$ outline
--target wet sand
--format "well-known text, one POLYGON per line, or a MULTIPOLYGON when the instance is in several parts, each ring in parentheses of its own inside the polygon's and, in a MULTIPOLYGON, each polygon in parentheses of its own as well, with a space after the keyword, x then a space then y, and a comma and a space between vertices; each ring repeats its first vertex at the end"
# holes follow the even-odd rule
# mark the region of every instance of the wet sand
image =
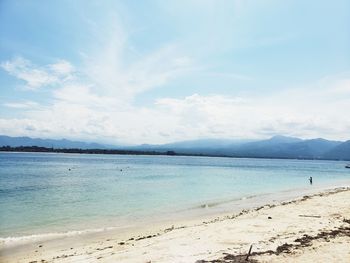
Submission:
POLYGON ((278 203, 272 203, 236 213, 209 217, 204 220, 178 221, 172 225, 148 225, 131 230, 127 229, 120 229, 48 240, 39 240, 14 246, 10 244, 1 244, 0 253, 0 262, 171 262, 296 262, 350 262, 350 188, 344 187, 305 196, 289 201, 278 203), (251 246, 251 253, 246 261, 246 257, 251 246))

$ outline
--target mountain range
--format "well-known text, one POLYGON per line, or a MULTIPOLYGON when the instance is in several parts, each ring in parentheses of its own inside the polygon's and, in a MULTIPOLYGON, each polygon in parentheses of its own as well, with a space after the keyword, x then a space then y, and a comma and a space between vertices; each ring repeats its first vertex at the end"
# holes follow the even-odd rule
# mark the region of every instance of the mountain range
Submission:
POLYGON ((35 139, 27 137, 18 137, 0 136, 0 146, 9 146, 13 147, 26 146, 36 146, 52 148, 108 149, 115 149, 139 151, 151 151, 162 152, 173 151, 177 153, 238 157, 273 158, 310 159, 348 160, 350 160, 350 140, 344 142, 328 140, 320 138, 304 140, 299 138, 289 137, 279 135, 265 140, 240 140, 218 139, 210 139, 186 141, 156 145, 145 144, 136 146, 117 146, 94 143, 72 141, 64 139, 60 140, 46 139, 35 139))
POLYGON ((90 143, 77 141, 73 141, 65 139, 58 140, 52 139, 45 139, 25 137, 12 137, 8 136, 0 135, 0 146, 9 146, 13 147, 28 146, 34 146, 50 148, 69 148, 92 149, 104 149, 112 147, 112 146, 105 145, 96 143, 90 143))

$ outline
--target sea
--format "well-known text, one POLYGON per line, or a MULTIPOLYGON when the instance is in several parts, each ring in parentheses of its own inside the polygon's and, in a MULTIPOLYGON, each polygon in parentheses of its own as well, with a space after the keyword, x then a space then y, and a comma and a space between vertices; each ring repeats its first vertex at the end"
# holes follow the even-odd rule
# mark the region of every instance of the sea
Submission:
POLYGON ((116 228, 156 221, 162 218, 190 217, 194 215, 214 214, 239 210, 248 207, 299 196, 306 193, 339 186, 350 185, 350 169, 345 169, 346 162, 339 161, 268 159, 179 156, 108 155, 51 153, 10 153, 2 152, 0 156, 0 241, 4 242, 38 235, 69 234, 77 234, 98 229, 116 228), (309 181, 309 177, 313 177, 313 185, 309 181))

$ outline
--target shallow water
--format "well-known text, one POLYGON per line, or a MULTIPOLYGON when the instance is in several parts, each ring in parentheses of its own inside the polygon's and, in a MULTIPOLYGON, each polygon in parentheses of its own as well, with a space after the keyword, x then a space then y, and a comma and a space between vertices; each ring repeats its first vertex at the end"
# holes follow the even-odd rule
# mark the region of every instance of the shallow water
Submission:
POLYGON ((0 237, 5 237, 109 227, 125 226, 135 221, 150 219, 166 214, 171 215, 202 208, 219 210, 220 205, 234 202, 254 196, 261 197, 285 191, 300 190, 331 186, 350 179, 350 170, 344 168, 345 162, 304 160, 250 159, 202 157, 106 155, 52 154, 42 153, 0 153, 0 237), (314 184, 310 187, 308 179, 312 175, 314 184))

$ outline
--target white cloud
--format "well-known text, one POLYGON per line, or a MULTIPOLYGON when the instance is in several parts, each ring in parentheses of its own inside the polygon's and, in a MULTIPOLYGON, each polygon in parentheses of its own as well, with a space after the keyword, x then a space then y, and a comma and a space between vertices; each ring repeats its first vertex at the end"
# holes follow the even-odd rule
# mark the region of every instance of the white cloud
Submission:
POLYGON ((122 56, 125 46, 117 43, 119 41, 112 39, 108 46, 100 51, 94 56, 90 56, 86 58, 86 66, 85 73, 101 92, 101 88, 105 94, 117 96, 123 99, 131 99, 136 95, 146 91, 163 85, 173 79, 194 69, 193 61, 187 56, 182 56, 175 46, 166 46, 145 55, 137 55, 133 62, 127 63, 122 56))
POLYGON ((332 86, 330 91, 335 93, 339 93, 345 96, 350 94, 350 78, 346 78, 348 79, 341 79, 336 81, 333 86, 332 86))
POLYGON ((69 78, 73 70, 73 68, 69 62, 61 60, 57 63, 49 65, 44 67, 40 67, 35 65, 28 60, 21 57, 15 57, 14 59, 2 62, 0 66, 11 75, 18 79, 23 80, 26 84, 26 88, 34 90, 44 87, 63 82, 69 78))
POLYGON ((169 120, 169 116, 163 113, 161 109, 134 107, 131 100, 138 94, 159 86, 165 85, 168 81, 193 69, 193 62, 189 57, 184 55, 173 45, 166 46, 145 55, 137 55, 132 62, 127 63, 122 55, 125 48, 125 43, 112 39, 105 49, 100 50, 96 55, 86 55, 85 66, 79 70, 66 61, 60 61, 55 64, 51 64, 40 67, 35 66, 29 61, 19 57, 13 60, 2 63, 4 69, 12 75, 20 79, 25 80, 27 85, 32 89, 42 88, 50 86, 51 97, 47 107, 31 107, 22 103, 9 103, 3 106, 22 108, 23 119, 8 120, 2 119, 0 123, 0 133, 11 134, 25 134, 33 136, 79 138, 95 140, 109 139, 111 141, 121 141, 131 143, 137 143, 143 141, 155 141, 160 136, 162 141, 165 134, 172 134, 171 130, 163 125, 169 120), (37 79, 34 73, 39 72, 48 77, 34 83, 31 79, 37 79), (27 74, 24 79, 23 73, 27 74), (17 127, 15 132, 13 126, 17 127))
POLYGON ((32 89, 36 89, 42 87, 42 86, 51 84, 57 81, 57 78, 44 70, 39 68, 34 67, 29 61, 24 59, 20 57, 17 57, 12 60, 1 63, 1 67, 5 70, 11 75, 15 76, 17 78, 26 82, 27 88, 32 89))
POLYGON ((38 106, 38 103, 31 101, 25 101, 23 102, 11 102, 5 103, 2 105, 9 108, 22 109, 28 109, 33 108, 38 106))
POLYGON ((59 60, 58 62, 53 64, 49 65, 49 67, 53 73, 57 73, 55 74, 60 75, 66 76, 72 74, 74 71, 75 70, 73 66, 70 62, 63 60, 59 60))
MULTIPOLYGON (((0 133, 15 135, 30 135, 38 137, 61 137, 136 144, 141 143, 162 143, 172 141, 199 138, 263 138, 276 134, 283 134, 308 138, 317 137, 324 137, 332 139, 348 139, 350 120, 345 113, 350 112, 349 81, 350 77, 346 74, 326 77, 299 87, 291 87, 280 92, 247 98, 227 96, 218 94, 208 95, 193 94, 182 98, 174 98, 166 97, 155 100, 153 105, 147 107, 135 106, 131 99, 138 94, 159 85, 164 85, 178 74, 183 74, 192 69, 192 61, 184 56, 180 56, 173 47, 161 49, 130 64, 126 67, 120 66, 126 63, 115 58, 105 65, 97 60, 89 60, 89 72, 96 74, 88 81, 68 62, 59 65, 60 70, 54 70, 52 65, 42 66, 42 71, 57 77, 57 85, 52 91, 51 103, 44 107, 30 101, 14 102, 6 102, 4 106, 23 110, 23 119, 0 119, 0 133), (58 71, 65 75, 64 80, 58 76, 58 71)), ((18 58, 11 62, 6 62, 1 65, 8 71, 23 79, 20 73, 33 72, 34 68, 29 61, 18 58)), ((102 57, 108 57, 109 51, 102 57)))
POLYGON ((53 91, 53 97, 56 99, 67 103, 84 105, 92 107, 98 106, 107 108, 112 107, 116 100, 110 97, 102 96, 97 95, 92 93, 90 87, 82 84, 76 83, 68 83, 61 88, 60 88, 53 91))
POLYGON ((318 82, 310 85, 308 90, 295 88, 290 90, 258 97, 245 98, 216 95, 203 96, 198 94, 194 94, 183 98, 162 98, 157 100, 150 107, 136 107, 131 104, 127 104, 121 107, 112 99, 94 94, 87 86, 68 86, 55 92, 55 102, 49 107, 29 110, 24 119, 8 120, 1 119, 0 124, 0 133, 12 131, 12 134, 30 134, 34 136, 65 137, 75 139, 83 139, 112 142, 116 143, 120 142, 133 144, 144 143, 162 143, 173 141, 200 138, 264 138, 277 134, 282 134, 306 138, 325 137, 331 139, 348 139, 348 133, 350 126, 350 120, 345 113, 350 112, 350 98, 344 98, 338 103, 334 105, 334 97, 325 95, 339 82, 344 83, 339 79, 326 82, 322 81, 322 89, 318 82))

